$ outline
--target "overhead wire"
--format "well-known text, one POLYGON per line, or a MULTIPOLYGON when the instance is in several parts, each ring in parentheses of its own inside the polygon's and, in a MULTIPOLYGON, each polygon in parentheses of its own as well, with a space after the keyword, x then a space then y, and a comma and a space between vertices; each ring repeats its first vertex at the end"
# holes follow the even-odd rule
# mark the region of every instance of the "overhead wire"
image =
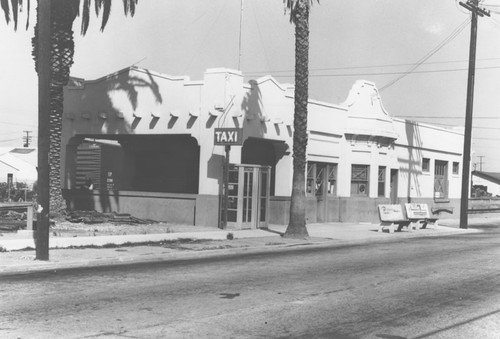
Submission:
POLYGON ((421 65, 450 42, 458 36, 469 23, 472 19, 469 17, 464 21, 449 35, 440 43, 423 57, 412 67, 406 72, 400 76, 394 79, 380 88, 379 93, 386 89, 393 85, 408 75, 412 73, 421 65))
MULTIPOLYGON (((396 117, 403 118, 416 118, 435 119, 462 119, 465 117, 461 116, 424 116, 404 115, 400 115, 396 117)), ((483 116, 485 117, 474 117, 474 119, 500 119, 500 116, 495 116, 487 117, 483 116)))

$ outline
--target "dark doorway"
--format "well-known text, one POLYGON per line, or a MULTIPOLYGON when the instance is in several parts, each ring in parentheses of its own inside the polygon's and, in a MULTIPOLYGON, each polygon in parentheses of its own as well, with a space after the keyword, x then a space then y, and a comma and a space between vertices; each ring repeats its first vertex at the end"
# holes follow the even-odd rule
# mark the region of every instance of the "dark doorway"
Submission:
POLYGON ((277 161, 275 145, 273 141, 254 138, 248 138, 244 143, 242 150, 241 161, 242 164, 248 164, 264 166, 271 166, 270 191, 270 195, 274 197, 275 191, 275 181, 276 165, 277 161))
POLYGON ((399 171, 396 169, 391 169, 390 178, 390 196, 391 204, 398 204, 398 179, 399 171))

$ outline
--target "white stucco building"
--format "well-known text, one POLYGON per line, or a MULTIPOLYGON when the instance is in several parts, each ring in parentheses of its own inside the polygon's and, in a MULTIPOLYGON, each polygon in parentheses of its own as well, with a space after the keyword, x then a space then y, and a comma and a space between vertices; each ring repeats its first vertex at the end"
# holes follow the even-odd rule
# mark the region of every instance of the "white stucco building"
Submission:
MULTIPOLYGON (((220 220, 221 200, 225 148, 214 143, 215 128, 232 128, 242 132, 242 145, 230 147, 228 224, 235 228, 262 227, 270 223, 287 224, 292 182, 293 86, 280 83, 268 76, 246 82, 240 72, 228 69, 208 69, 201 81, 192 81, 186 77, 174 77, 135 67, 131 67, 96 80, 73 79, 65 93, 62 150, 62 184, 70 206, 108 211, 115 210, 153 219, 202 225, 217 226, 220 220), (79 189, 88 178, 93 181, 95 190, 90 192, 79 189)), ((383 203, 426 202, 433 208, 459 206, 463 132, 394 118, 385 110, 375 84, 367 81, 356 81, 343 104, 335 104, 311 100, 308 106, 307 185, 308 206, 307 213, 309 222, 343 221, 359 221, 372 222, 378 219, 376 206, 383 203)))

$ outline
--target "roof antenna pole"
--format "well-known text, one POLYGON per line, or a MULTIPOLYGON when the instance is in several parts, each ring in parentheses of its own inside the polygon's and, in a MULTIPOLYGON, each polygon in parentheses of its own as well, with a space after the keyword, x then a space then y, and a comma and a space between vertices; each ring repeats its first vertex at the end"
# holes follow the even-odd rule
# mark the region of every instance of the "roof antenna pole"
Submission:
POLYGON ((242 28, 243 10, 243 0, 241 0, 240 3, 240 7, 241 9, 240 14, 240 18, 239 37, 239 51, 238 66, 238 70, 242 71, 241 70, 241 54, 242 36, 242 28))

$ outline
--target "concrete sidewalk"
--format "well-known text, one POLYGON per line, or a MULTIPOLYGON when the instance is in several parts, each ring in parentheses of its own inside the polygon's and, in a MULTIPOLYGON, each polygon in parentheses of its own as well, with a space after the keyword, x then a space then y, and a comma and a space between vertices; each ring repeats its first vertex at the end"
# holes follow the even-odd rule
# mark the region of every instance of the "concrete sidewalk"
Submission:
POLYGON ((377 233, 378 224, 330 223, 308 224, 309 239, 285 239, 280 236, 286 230, 286 226, 271 225, 268 230, 222 230, 214 228, 207 231, 207 227, 189 227, 193 231, 158 234, 130 234, 126 235, 73 237, 69 238, 50 236, 50 261, 35 261, 34 240, 31 234, 4 234, 0 239, 0 246, 5 252, 0 252, 0 274, 9 274, 36 271, 49 271, 79 267, 89 267, 131 263, 154 262, 168 260, 179 260, 228 255, 258 253, 295 248, 299 246, 328 246, 396 241, 409 238, 465 234, 478 231, 473 225, 493 223, 500 224, 500 215, 496 215, 469 219, 469 229, 458 229, 458 220, 445 219, 440 221, 440 226, 409 232, 405 228, 402 232, 388 233, 377 233), (228 233, 232 233, 233 240, 227 239, 228 233))

